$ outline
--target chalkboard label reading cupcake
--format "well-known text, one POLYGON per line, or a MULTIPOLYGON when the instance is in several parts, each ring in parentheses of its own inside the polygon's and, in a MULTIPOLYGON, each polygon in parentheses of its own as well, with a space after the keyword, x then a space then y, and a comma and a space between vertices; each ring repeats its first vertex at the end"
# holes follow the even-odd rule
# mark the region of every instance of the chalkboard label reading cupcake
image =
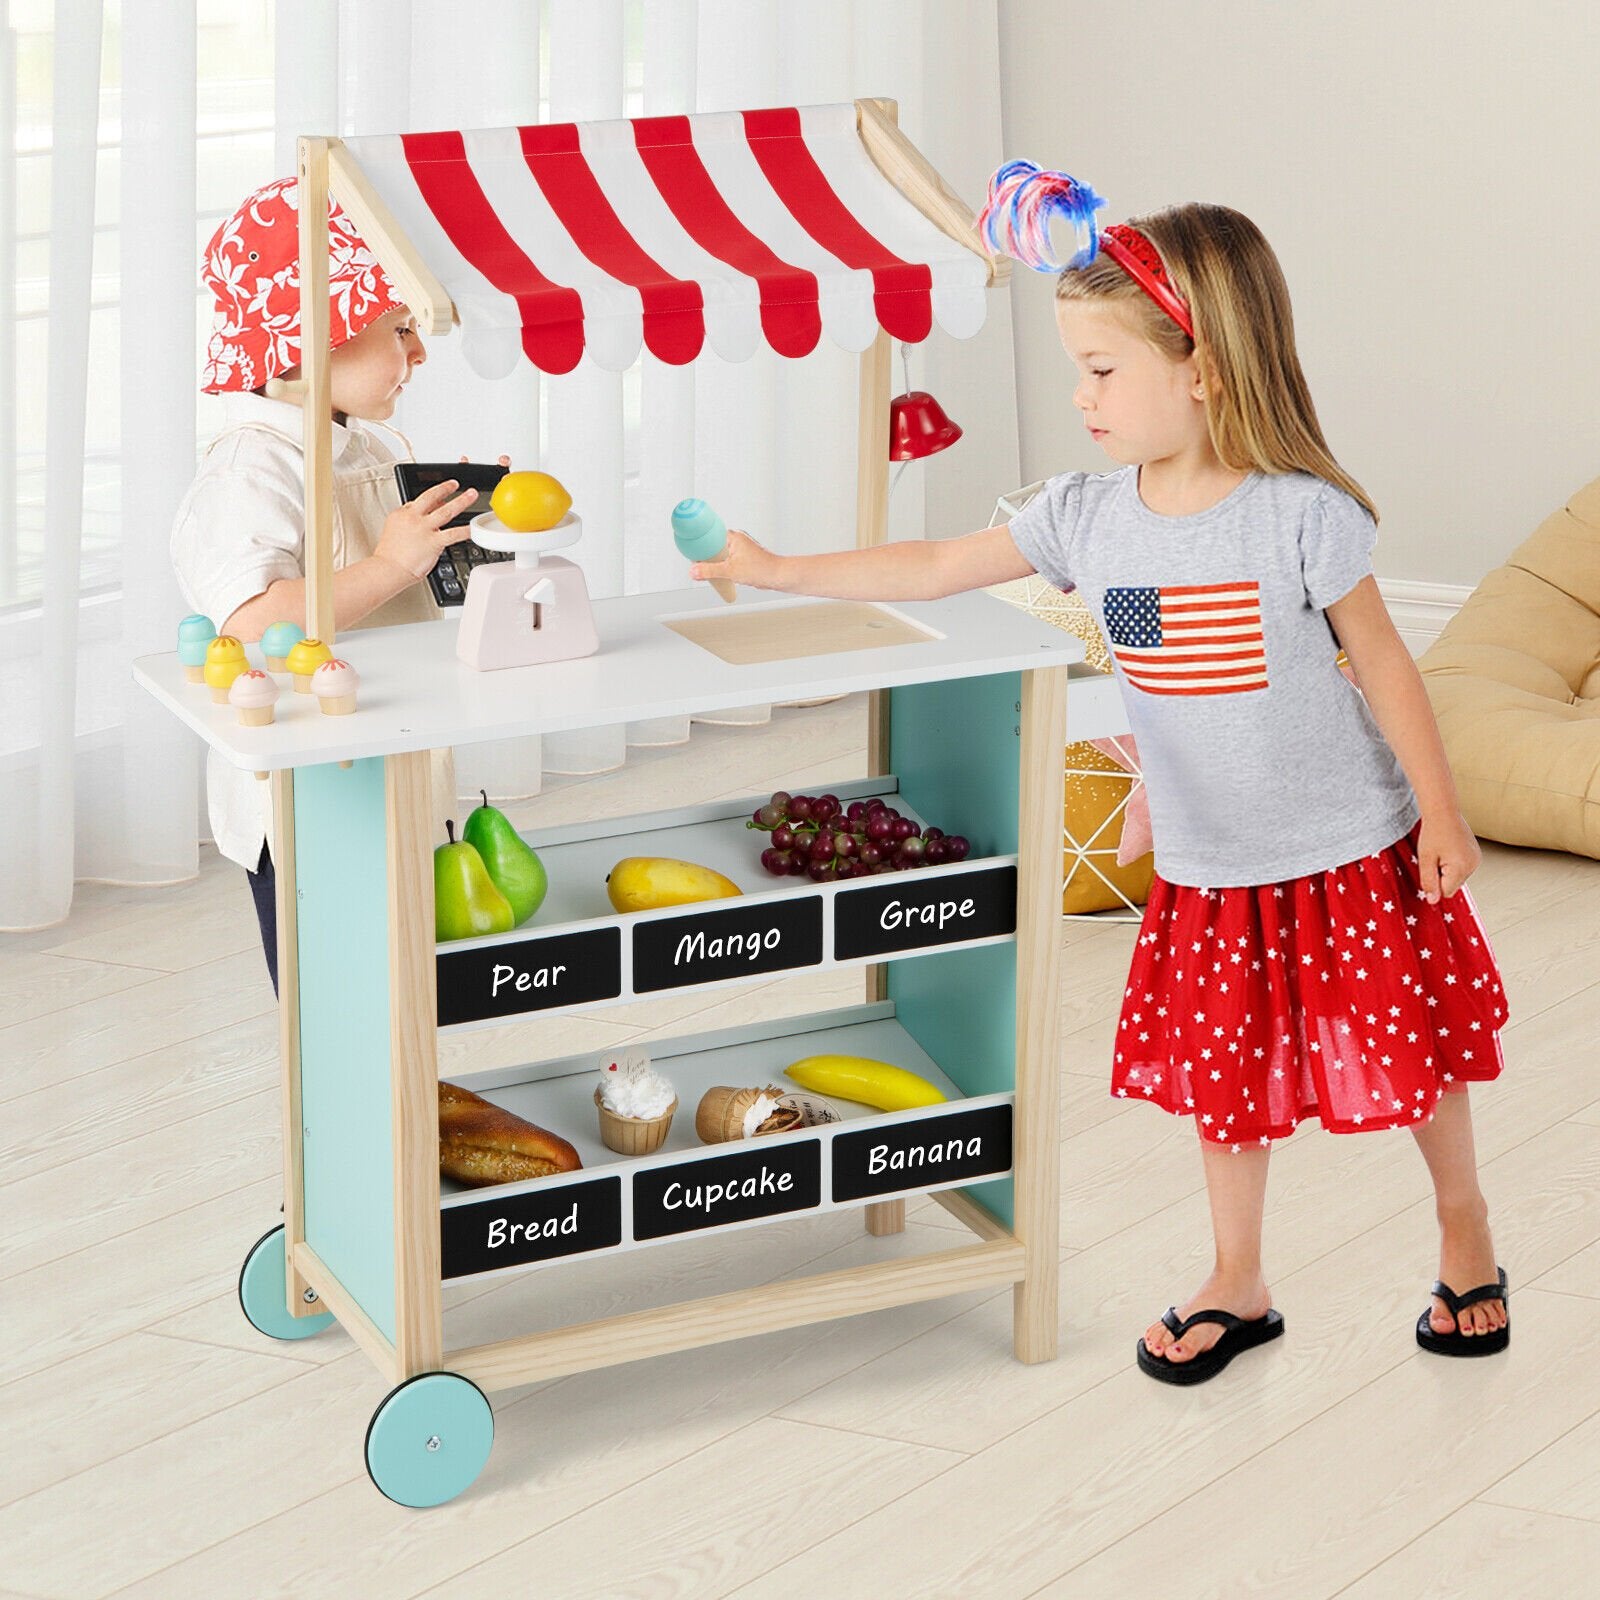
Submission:
POLYGON ((814 1208, 820 1203, 821 1181, 820 1142, 806 1139, 636 1173, 633 1179, 634 1237, 640 1241, 814 1208))

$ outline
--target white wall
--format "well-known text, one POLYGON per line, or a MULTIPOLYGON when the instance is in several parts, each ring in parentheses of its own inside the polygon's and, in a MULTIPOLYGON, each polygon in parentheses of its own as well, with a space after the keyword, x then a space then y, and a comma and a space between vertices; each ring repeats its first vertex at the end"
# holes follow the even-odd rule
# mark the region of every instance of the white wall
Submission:
MULTIPOLYGON (((1294 298, 1300 351, 1331 448, 1378 502, 1383 525, 1375 562, 1381 578, 1472 586, 1542 519, 1600 471, 1600 9, 1590 0, 1537 0, 1515 7, 1489 0, 1000 0, 1004 149, 1084 178, 1109 199, 1105 222, 1189 198, 1227 203, 1251 215, 1277 248, 1294 298)), ((1105 466, 1070 406, 1069 368, 1051 323, 1051 278, 1018 267, 1013 295, 1022 476, 1105 466)))

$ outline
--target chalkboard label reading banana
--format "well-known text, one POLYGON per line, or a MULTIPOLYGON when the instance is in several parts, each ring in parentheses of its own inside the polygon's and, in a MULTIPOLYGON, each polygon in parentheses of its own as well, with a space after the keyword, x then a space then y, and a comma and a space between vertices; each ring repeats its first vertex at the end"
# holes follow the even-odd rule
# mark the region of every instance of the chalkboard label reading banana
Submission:
POLYGON ((901 1124, 835 1135, 832 1144, 832 1199, 838 1203, 995 1176, 1011 1169, 1013 1109, 1009 1104, 927 1117, 901 1124))
POLYGON ((923 877, 899 872, 872 887, 841 889, 835 902, 835 959, 843 961, 1015 933, 1017 868, 1009 866, 959 873, 936 872, 923 877))

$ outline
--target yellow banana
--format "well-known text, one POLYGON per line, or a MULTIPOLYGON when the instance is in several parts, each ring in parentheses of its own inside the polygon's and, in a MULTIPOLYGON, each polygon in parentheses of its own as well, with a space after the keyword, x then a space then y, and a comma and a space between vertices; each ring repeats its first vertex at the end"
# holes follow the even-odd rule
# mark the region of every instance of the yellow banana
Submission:
POLYGON ((712 869, 673 858, 629 857, 616 862, 607 877, 607 895, 618 912, 634 912, 708 900, 739 896, 742 892, 732 881, 712 869))
POLYGON ((882 1110, 902 1110, 944 1102, 944 1094, 925 1078, 894 1065, 870 1058, 839 1054, 818 1054, 796 1061, 784 1070, 788 1076, 807 1090, 852 1100, 882 1110))

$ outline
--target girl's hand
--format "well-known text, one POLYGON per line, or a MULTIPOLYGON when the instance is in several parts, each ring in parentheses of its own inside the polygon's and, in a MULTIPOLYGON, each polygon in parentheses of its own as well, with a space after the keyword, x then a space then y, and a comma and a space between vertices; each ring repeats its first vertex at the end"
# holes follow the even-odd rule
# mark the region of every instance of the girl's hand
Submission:
POLYGON ((415 578, 424 578, 435 564, 444 548, 454 541, 454 536, 446 531, 446 525, 452 518, 469 508, 477 498, 477 491, 470 488, 457 493, 458 483, 448 479, 402 505, 386 518, 373 554, 401 568, 415 578))
MULTIPOLYGON (((509 456, 502 455, 497 458, 497 464, 509 471, 511 464, 509 456)), ((469 456, 463 454, 458 458, 461 463, 467 463, 471 460, 469 456)))
POLYGON ((1421 887, 1429 904, 1437 903, 1441 896, 1447 898, 1454 895, 1481 863, 1481 851, 1476 838, 1459 812, 1423 816, 1418 842, 1418 862, 1421 887))
POLYGON ((690 565, 690 576, 696 580, 709 581, 718 580, 755 588, 778 589, 782 587, 780 579, 785 558, 768 550, 743 531, 731 528, 727 531, 727 545, 720 560, 695 562, 690 565))

